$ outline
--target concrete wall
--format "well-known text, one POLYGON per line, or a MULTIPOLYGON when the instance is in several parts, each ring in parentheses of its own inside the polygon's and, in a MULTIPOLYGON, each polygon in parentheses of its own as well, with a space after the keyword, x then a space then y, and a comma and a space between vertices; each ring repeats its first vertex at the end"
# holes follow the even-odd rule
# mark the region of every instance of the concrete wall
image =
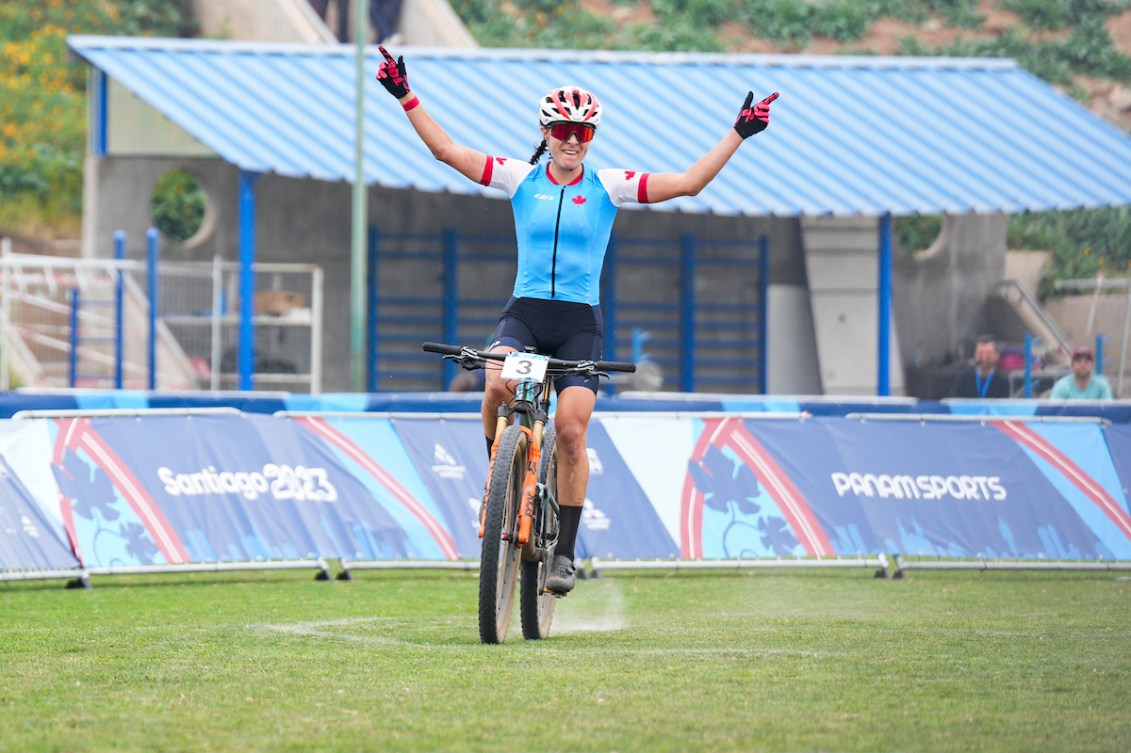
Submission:
MULTIPOLYGON (((819 375, 823 393, 839 395, 876 395, 879 387, 879 245, 878 222, 875 217, 808 217, 803 220, 804 250, 814 330, 818 351, 819 375)), ((889 343, 887 380, 890 395, 903 395, 904 375, 901 366, 899 344, 895 334, 899 320, 893 316, 889 343)))
POLYGON ((947 361, 959 353, 968 355, 969 346, 980 333, 994 330, 998 322, 988 319, 987 302, 1004 276, 1006 244, 1006 216, 995 215, 968 215, 945 218, 939 240, 927 251, 915 254, 896 248, 893 263, 893 305, 897 315, 899 344, 908 364, 929 364, 947 361))

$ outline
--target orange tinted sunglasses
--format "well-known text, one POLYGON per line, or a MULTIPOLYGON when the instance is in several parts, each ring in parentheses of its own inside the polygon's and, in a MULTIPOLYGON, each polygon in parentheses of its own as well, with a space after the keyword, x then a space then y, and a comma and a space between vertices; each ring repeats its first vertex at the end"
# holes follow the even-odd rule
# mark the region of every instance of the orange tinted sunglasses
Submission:
POLYGON ((576 135, 577 139, 579 143, 586 143, 592 140, 595 134, 595 128, 591 125, 580 123, 565 122, 552 124, 549 128, 550 134, 556 139, 563 141, 567 141, 571 135, 576 135))

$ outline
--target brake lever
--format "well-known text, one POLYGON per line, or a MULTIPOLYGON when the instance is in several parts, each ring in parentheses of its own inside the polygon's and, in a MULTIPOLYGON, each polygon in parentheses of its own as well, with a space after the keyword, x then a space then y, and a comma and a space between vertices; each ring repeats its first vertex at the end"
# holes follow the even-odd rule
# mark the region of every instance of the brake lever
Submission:
POLYGON ((480 353, 469 347, 463 347, 458 358, 461 367, 466 370, 473 370, 486 367, 486 361, 480 353))
POLYGON ((575 368, 575 373, 589 377, 599 377, 610 378, 610 375, 602 371, 596 369, 596 362, 590 361, 581 361, 575 368))

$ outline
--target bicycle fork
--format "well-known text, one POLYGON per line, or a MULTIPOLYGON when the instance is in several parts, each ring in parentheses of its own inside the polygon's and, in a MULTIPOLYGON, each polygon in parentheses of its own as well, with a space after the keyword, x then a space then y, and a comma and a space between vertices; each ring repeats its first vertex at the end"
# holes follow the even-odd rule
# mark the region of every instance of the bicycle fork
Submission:
POLYGON ((544 425, 542 421, 535 421, 534 426, 530 433, 530 443, 527 454, 528 460, 526 473, 523 486, 523 495, 519 513, 518 543, 521 547, 529 541, 534 517, 534 508, 542 450, 542 437, 544 425))
MULTIPOLYGON (((522 498, 519 505, 517 533, 517 545, 522 546, 529 542, 534 516, 534 505, 537 492, 538 477, 541 458, 544 421, 536 420, 533 428, 519 425, 519 427, 528 437, 528 446, 526 457, 526 468, 522 490, 522 498)), ((489 493, 500 438, 508 425, 508 417, 500 414, 492 447, 486 487, 489 493)), ((486 504, 482 504, 480 512, 479 538, 484 537, 486 520, 486 504)))

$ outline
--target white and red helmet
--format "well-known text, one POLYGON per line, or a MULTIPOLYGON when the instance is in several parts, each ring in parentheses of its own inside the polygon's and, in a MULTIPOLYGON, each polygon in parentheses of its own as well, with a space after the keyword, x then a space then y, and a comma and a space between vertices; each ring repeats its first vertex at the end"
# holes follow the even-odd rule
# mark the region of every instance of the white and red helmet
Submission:
POLYGON ((566 85, 555 88, 540 99, 539 120, 542 127, 548 127, 554 123, 571 122, 591 125, 595 129, 599 127, 602 113, 600 104, 595 95, 579 87, 566 85))

